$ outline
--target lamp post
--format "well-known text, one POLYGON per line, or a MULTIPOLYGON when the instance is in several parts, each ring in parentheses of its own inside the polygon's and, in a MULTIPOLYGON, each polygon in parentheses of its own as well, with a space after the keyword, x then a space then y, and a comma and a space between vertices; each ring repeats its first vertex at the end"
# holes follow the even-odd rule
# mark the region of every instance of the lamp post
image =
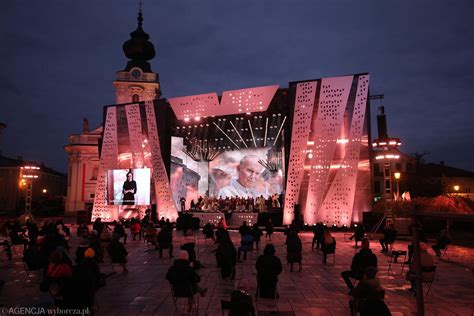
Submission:
POLYGON ((400 172, 396 172, 395 171, 394 176, 396 180, 397 186, 397 193, 396 200, 398 200, 400 196, 399 184, 400 176, 401 178, 401 174, 400 172))
POLYGON ((34 180, 39 178, 38 172, 39 174, 40 167, 31 164, 29 165, 25 165, 21 167, 21 173, 20 177, 21 179, 21 183, 27 184, 26 185, 25 210, 25 221, 28 219, 34 220, 33 219, 31 212, 32 201, 33 191, 32 186, 34 180))

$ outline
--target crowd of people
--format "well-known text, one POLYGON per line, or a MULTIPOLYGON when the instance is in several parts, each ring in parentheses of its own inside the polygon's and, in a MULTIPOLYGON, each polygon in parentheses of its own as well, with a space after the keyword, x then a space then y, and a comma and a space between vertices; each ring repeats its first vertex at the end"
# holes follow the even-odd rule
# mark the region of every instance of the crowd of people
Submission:
MULTIPOLYGON (((197 201, 191 200, 188 211, 208 212, 222 212, 226 213, 231 212, 260 212, 258 213, 269 211, 275 209, 280 209, 283 202, 283 195, 274 194, 267 197, 260 196, 255 198, 251 197, 240 197, 242 196, 234 197, 204 197, 200 196, 197 201)), ((182 212, 186 211, 186 200, 181 197, 180 202, 182 212)))
MULTIPOLYGON (((29 221, 23 224, 16 221, 6 223, 4 232, 12 244, 21 245, 24 251, 23 258, 28 270, 42 270, 43 278, 39 289, 52 295, 56 306, 68 308, 92 308, 95 302, 94 295, 97 289, 105 285, 107 276, 100 271, 99 263, 104 262, 104 254, 112 263, 121 265, 123 273, 127 273, 127 258, 128 252, 125 246, 128 236, 126 229, 129 228, 132 240, 143 240, 159 251, 159 258, 163 257, 163 250, 168 250, 169 257, 173 257, 173 223, 163 218, 156 224, 151 221, 149 214, 141 220, 117 221, 110 224, 102 222, 100 218, 96 219, 90 230, 88 225, 83 224, 78 227, 76 233, 79 241, 74 260, 70 256, 70 245, 71 231, 61 220, 54 222, 46 222, 40 227, 29 221)), ((259 249, 261 238, 268 240, 262 253, 255 262, 257 291, 257 297, 277 298, 279 294, 277 288, 279 276, 282 272, 282 263, 272 240, 273 224, 270 219, 263 230, 256 224, 250 226, 244 221, 239 228, 240 244, 235 246, 224 219, 215 227, 210 222, 203 226, 203 233, 205 237, 213 240, 215 244, 215 258, 221 280, 240 278, 237 290, 232 293, 230 303, 231 315, 255 315, 247 279, 243 276, 236 276, 236 266, 248 258, 247 254, 254 249, 259 249)), ((378 258, 371 248, 364 229, 361 224, 355 231, 353 237, 357 242, 361 241, 360 250, 354 256, 349 269, 341 272, 342 281, 346 284, 351 297, 350 308, 362 312, 368 308, 377 311, 378 315, 391 315, 383 301, 385 292, 377 276, 378 258)), ((200 280, 199 271, 203 266, 196 256, 196 239, 192 228, 186 228, 183 242, 180 246, 177 256, 166 275, 176 296, 194 297, 195 293, 205 297, 207 289, 199 285, 200 280)), ((298 264, 298 272, 302 272, 303 248, 299 233, 299 226, 294 223, 285 229, 286 262, 289 266, 290 272, 294 272, 294 264, 298 264)), ((322 222, 313 226, 312 249, 322 252, 323 264, 327 264, 327 255, 336 253, 336 240, 329 229, 322 222)), ((434 259, 428 252, 426 236, 420 227, 412 227, 412 233, 416 231, 420 239, 420 262, 423 278, 429 278, 433 273, 434 259)), ((382 231, 383 236, 379 241, 382 247, 381 251, 386 253, 398 234, 393 225, 389 224, 382 231)), ((416 263, 409 254, 407 262, 409 266, 406 278, 412 286, 410 290, 413 294, 417 290, 416 263)), ((449 244, 451 239, 447 231, 443 230, 437 241, 432 247, 437 257, 449 244)), ((11 260, 11 245, 6 241, 5 251, 11 260)), ((414 246, 408 245, 408 252, 414 252, 414 246)))

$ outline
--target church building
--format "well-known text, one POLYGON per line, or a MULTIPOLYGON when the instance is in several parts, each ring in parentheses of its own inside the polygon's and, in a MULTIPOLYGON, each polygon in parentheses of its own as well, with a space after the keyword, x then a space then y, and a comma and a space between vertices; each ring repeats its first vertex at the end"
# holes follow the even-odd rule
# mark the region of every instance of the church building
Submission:
MULTIPOLYGON (((92 130, 89 129, 88 120, 84 118, 83 128, 81 133, 70 135, 68 139, 69 143, 63 147, 68 154, 68 173, 67 196, 65 208, 65 215, 75 216, 77 211, 86 210, 92 210, 99 166, 99 144, 103 130, 102 126, 92 130)), ((159 74, 152 71, 149 61, 155 57, 155 50, 153 45, 149 40, 149 35, 142 29, 143 17, 140 9, 137 20, 138 24, 136 30, 130 33, 130 39, 123 44, 123 51, 128 60, 125 68, 116 73, 116 79, 113 83, 115 90, 115 104, 153 100, 159 98, 161 94, 159 79, 159 74)))

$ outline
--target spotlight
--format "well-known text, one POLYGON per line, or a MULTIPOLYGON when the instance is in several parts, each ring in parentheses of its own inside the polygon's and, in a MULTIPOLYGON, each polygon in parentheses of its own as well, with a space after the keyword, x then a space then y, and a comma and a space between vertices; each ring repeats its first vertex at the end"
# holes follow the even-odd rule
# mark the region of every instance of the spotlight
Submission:
POLYGON ((357 227, 359 226, 356 224, 354 224, 355 229, 357 227))
POLYGON ((188 117, 184 118, 185 123, 186 122, 189 122, 190 118, 189 120, 189 117, 188 117))
POLYGON ((195 117, 195 121, 197 122, 200 121, 201 118, 199 117, 195 117))

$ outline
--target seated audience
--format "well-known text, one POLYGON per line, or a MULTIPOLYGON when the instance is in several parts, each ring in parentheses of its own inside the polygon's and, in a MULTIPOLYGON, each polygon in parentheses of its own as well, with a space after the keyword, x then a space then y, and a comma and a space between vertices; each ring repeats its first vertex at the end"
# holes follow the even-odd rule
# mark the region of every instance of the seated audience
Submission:
POLYGON ((257 272, 257 286, 260 293, 258 293, 260 297, 271 298, 278 297, 278 293, 276 293, 276 288, 278 281, 278 275, 282 272, 282 267, 280 259, 275 255, 275 247, 271 244, 267 244, 264 249, 264 253, 257 260, 255 265, 257 272))
POLYGON ((323 238, 323 234, 325 230, 325 226, 320 222, 313 226, 313 232, 312 249, 314 249, 316 243, 316 249, 318 249, 319 250, 322 243, 323 238))
POLYGON ((321 249, 323 253, 323 263, 327 263, 327 255, 329 254, 333 254, 335 253, 336 245, 336 241, 329 230, 330 229, 325 229, 323 234, 321 246, 321 249))
POLYGON ((353 258, 351 266, 351 270, 341 272, 341 275, 345 282, 347 286, 351 291, 354 287, 350 279, 351 278, 358 280, 362 280, 366 267, 377 267, 377 258, 375 254, 373 254, 370 248, 370 244, 368 239, 364 238, 361 245, 361 249, 353 258))
POLYGON ((214 226, 209 222, 205 224, 203 228, 203 233, 205 236, 205 238, 211 238, 214 242, 216 241, 214 233, 214 226))
POLYGON ((243 261, 247 259, 247 252, 251 250, 252 248, 253 242, 253 238, 250 230, 244 232, 246 233, 242 235, 241 236, 241 244, 238 249, 238 261, 240 262, 241 255, 242 251, 244 253, 243 257, 243 261))
POLYGON ((388 251, 388 247, 389 245, 394 243, 397 235, 397 231, 395 230, 394 226, 391 222, 387 227, 382 230, 384 237, 381 239, 379 241, 382 247, 382 252, 386 252, 388 251))
POLYGON ((166 275, 166 279, 169 281, 173 288, 174 295, 178 297, 191 297, 198 292, 202 297, 207 293, 207 288, 200 288, 198 284, 200 281, 200 277, 197 273, 196 270, 191 267, 188 260, 188 253, 183 250, 179 252, 176 260, 174 260, 173 264, 169 269, 166 275))
POLYGON ((223 231, 221 238, 217 239, 218 245, 216 252, 216 260, 218 265, 220 269, 221 277, 223 279, 231 278, 232 281, 235 277, 235 269, 237 256, 237 252, 233 243, 227 231, 223 231))
POLYGON ((231 293, 231 297, 230 308, 228 316, 255 316, 256 314, 252 299, 252 297, 248 291, 249 288, 247 280, 240 280, 237 286, 237 289, 231 293))
POLYGON ((349 292, 352 298, 349 304, 352 312, 355 310, 363 315, 375 315, 379 316, 391 315, 387 307, 383 301, 384 295, 384 291, 380 284, 379 280, 376 276, 378 270, 374 267, 367 267, 364 273, 363 279, 349 292))
POLYGON ((365 229, 363 225, 361 224, 360 224, 355 227, 355 229, 354 234, 349 238, 350 240, 355 239, 355 247, 357 247, 358 242, 363 240, 362 239, 365 237, 365 229))
POLYGON ((161 259, 163 256, 163 249, 169 249, 169 256, 173 258, 173 254, 172 231, 171 232, 165 224, 161 229, 157 236, 157 246, 159 250, 159 255, 161 259))
POLYGON ((451 238, 448 231, 445 229, 444 228, 441 232, 436 244, 432 246, 432 248, 435 252, 437 257, 440 257, 441 255, 441 250, 444 250, 449 244, 451 240, 451 238))
POLYGON ((117 263, 121 265, 123 269, 123 273, 127 273, 128 271, 127 267, 126 266, 128 253, 123 244, 120 242, 119 237, 117 234, 113 234, 112 239, 110 243, 107 248, 109 255, 111 259, 112 263, 117 263))
POLYGON ((99 285, 101 275, 99 266, 95 259, 95 254, 93 248, 88 248, 84 254, 84 259, 74 267, 72 275, 71 290, 69 301, 69 306, 72 308, 87 308, 92 309, 95 302, 95 293, 99 285))

